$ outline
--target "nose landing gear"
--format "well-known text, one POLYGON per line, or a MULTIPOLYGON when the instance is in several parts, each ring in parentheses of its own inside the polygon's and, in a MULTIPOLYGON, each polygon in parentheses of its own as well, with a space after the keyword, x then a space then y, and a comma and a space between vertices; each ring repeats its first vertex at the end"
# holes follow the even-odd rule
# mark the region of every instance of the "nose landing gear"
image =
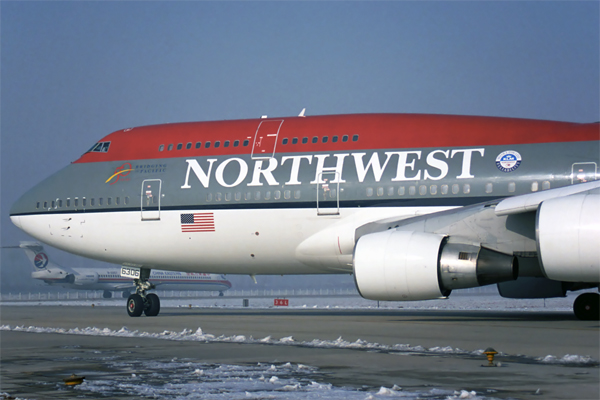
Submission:
POLYGON ((156 288, 152 283, 148 282, 151 270, 146 268, 141 268, 139 278, 134 280, 136 288, 136 293, 129 295, 127 302, 127 311, 129 316, 134 317, 139 317, 143 313, 147 316, 158 316, 160 309, 160 301, 158 296, 153 293, 146 294, 147 289, 148 290, 156 288))

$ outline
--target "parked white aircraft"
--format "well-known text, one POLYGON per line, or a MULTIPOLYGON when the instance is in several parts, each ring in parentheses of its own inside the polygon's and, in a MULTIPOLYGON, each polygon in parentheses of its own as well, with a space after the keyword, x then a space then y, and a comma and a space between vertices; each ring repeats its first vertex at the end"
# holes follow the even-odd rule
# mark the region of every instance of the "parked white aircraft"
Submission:
MULTIPOLYGON (((135 282, 130 278, 123 278, 119 267, 108 268, 71 268, 58 265, 52 261, 44 250, 41 244, 33 242, 22 242, 19 247, 23 248, 34 268, 31 276, 35 279, 41 280, 48 284, 72 289, 85 290, 104 290, 103 297, 110 298, 113 291, 122 291, 126 299, 135 288, 135 282)), ((231 288, 231 283, 223 275, 155 270, 151 274, 149 280, 155 287, 160 287, 161 290, 176 290, 219 291, 221 295, 225 291, 231 288)))

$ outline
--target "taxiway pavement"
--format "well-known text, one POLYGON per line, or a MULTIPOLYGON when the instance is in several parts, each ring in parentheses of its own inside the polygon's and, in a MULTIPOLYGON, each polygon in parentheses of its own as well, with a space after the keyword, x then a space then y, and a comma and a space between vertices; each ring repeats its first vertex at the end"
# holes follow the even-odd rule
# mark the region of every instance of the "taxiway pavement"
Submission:
POLYGON ((174 358, 221 364, 242 364, 288 362, 319 367, 325 382, 340 386, 373 387, 398 385, 406 390, 420 390, 433 387, 454 390, 475 390, 487 397, 526 399, 600 399, 599 363, 585 364, 546 363, 539 360, 549 355, 560 359, 567 355, 589 356, 596 361, 600 360, 599 322, 577 320, 568 312, 393 310, 375 310, 163 308, 158 317, 130 318, 123 307, 59 306, 12 306, 4 303, 0 308, 1 325, 67 329, 93 327, 118 330, 125 326, 131 331, 154 333, 201 329, 205 333, 228 336, 241 335, 258 339, 270 336, 275 339, 293 336, 296 342, 309 342, 315 339, 333 341, 341 337, 350 343, 357 340, 388 345, 406 344, 427 349, 447 346, 467 351, 459 354, 436 352, 369 351, 364 349, 315 348, 301 345, 288 346, 251 343, 208 343, 164 340, 153 338, 73 335, 54 333, 31 333, 5 329, 1 331, 1 371, 0 392, 29 399, 65 398, 70 392, 56 392, 56 383, 73 373, 86 375, 88 380, 120 371, 106 371, 103 361, 109 355, 166 362, 174 358), (504 355, 496 358, 501 367, 484 368, 485 357, 469 353, 491 347, 504 355))

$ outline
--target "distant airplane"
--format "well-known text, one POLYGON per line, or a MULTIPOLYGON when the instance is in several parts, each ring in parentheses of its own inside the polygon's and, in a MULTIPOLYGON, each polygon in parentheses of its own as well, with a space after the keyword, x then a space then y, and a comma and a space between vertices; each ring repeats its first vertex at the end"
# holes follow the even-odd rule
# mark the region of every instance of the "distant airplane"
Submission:
MULTIPOLYGON (((21 242, 20 246, 33 264, 34 270, 31 275, 34 279, 41 280, 48 284, 72 289, 85 290, 103 290, 103 298, 112 298, 112 291, 122 291, 126 299, 135 288, 135 282, 130 278, 121 277, 120 268, 70 268, 57 265, 48 257, 41 244, 32 242, 21 242)), ((221 296, 224 291, 231 288, 231 283, 222 275, 154 270, 151 274, 149 280, 155 287, 160 287, 161 290, 185 290, 208 291, 219 291, 221 296)))
MULTIPOLYGON (((598 178, 600 124, 450 115, 368 114, 306 117, 304 112, 296 117, 181 123, 128 128, 107 135, 74 162, 32 188, 13 205, 10 212, 12 223, 38 240, 73 254, 122 265, 121 275, 136 278, 136 292, 128 298, 127 309, 130 316, 155 315, 157 296, 146 294, 152 269, 233 274, 353 274, 361 296, 372 300, 403 301, 445 298, 452 290, 500 283, 500 293, 510 297, 557 297, 574 290, 598 288, 600 279, 600 182, 598 178)), ((574 313, 580 319, 599 319, 600 294, 582 293, 574 302, 574 313)))

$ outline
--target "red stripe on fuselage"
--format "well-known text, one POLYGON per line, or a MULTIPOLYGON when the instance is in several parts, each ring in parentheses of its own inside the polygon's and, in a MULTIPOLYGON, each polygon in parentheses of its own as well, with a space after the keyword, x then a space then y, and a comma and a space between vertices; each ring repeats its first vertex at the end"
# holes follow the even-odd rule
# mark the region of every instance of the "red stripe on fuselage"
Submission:
POLYGON ((114 132, 103 138, 102 142, 111 141, 108 153, 85 153, 76 163, 137 160, 248 154, 252 152, 254 138, 261 121, 283 120, 276 143, 275 153, 300 153, 384 149, 479 146, 560 142, 595 141, 600 139, 600 123, 584 124, 536 120, 490 117, 439 115, 413 114, 354 114, 350 115, 303 117, 179 123, 139 127, 114 132), (222 142, 219 148, 213 147, 216 140, 222 142), (241 141, 239 147, 232 147, 235 140, 241 141), (360 135, 357 142, 352 141, 352 135, 360 135), (322 143, 322 136, 328 136, 328 143, 322 143), (211 148, 204 148, 206 141, 211 141, 211 148), (341 140, 345 134, 350 138, 346 143, 341 140), (196 150, 195 145, 199 140, 203 146, 196 150), (338 142, 332 143, 332 136, 338 136, 338 142), (298 138, 298 144, 292 144, 292 138, 298 138), (187 143, 192 143, 192 149, 185 149, 187 143), (308 143, 302 144, 303 137, 308 137, 308 143), (288 138, 288 144, 282 145, 283 138, 288 138), (245 139, 249 140, 248 146, 242 146, 245 139), (226 140, 230 141, 229 147, 223 147, 226 140), (312 143, 313 137, 318 137, 318 143, 312 143), (180 142, 184 149, 176 150, 180 142), (173 150, 167 150, 169 144, 173 144, 173 150), (164 145, 164 151, 159 151, 159 145, 164 145))

